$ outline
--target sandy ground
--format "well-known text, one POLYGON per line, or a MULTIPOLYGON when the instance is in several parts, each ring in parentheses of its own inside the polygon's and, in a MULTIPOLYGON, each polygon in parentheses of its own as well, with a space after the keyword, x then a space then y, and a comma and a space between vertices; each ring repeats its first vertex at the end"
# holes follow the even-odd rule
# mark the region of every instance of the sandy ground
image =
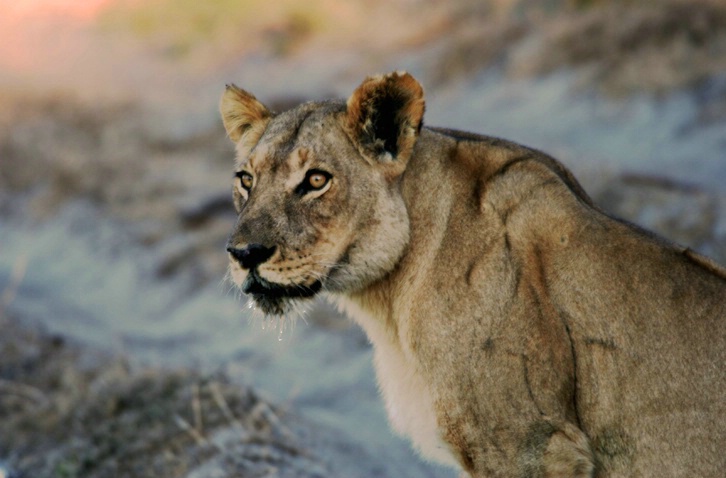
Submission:
POLYGON ((560 2, 554 11, 533 10, 524 2, 448 2, 401 0, 391 12, 387 2, 356 3, 335 11, 325 0, 312 5, 324 13, 301 12, 293 1, 251 24, 232 10, 213 34, 182 42, 175 29, 156 26, 150 35, 133 28, 140 21, 124 9, 80 13, 23 14, 22 22, 0 19, 0 31, 13 36, 0 50, 0 476, 158 476, 213 477, 251 476, 450 477, 457 473, 420 461, 403 441, 391 435, 376 388, 367 341, 363 333, 321 301, 292 328, 251 318, 242 298, 226 284, 223 245, 234 218, 229 198, 232 151, 216 115, 216 101, 225 83, 234 81, 279 110, 306 99, 346 96, 369 73, 407 68, 425 84, 428 123, 506 137, 552 153, 568 165, 603 208, 726 262, 726 68, 724 64, 726 14, 716 1, 701 1, 684 13, 681 2, 656 2, 656 7, 603 2, 605 7, 579 8, 579 2, 560 2))

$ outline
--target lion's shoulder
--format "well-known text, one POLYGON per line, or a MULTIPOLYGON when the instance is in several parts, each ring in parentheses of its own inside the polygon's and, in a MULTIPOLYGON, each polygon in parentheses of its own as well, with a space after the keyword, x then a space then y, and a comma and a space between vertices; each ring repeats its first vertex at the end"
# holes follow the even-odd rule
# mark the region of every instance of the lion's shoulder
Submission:
MULTIPOLYGON (((521 176, 525 175, 531 179, 552 179, 556 178, 580 200, 591 207, 597 207, 571 172, 561 163, 542 151, 502 138, 446 128, 426 127, 432 133, 428 139, 421 141, 424 156, 432 145, 451 150, 447 156, 450 160, 447 165, 450 168, 462 168, 468 171, 472 180, 486 182, 498 179, 510 172, 514 172, 521 176)), ((525 180, 521 188, 528 187, 525 180)))

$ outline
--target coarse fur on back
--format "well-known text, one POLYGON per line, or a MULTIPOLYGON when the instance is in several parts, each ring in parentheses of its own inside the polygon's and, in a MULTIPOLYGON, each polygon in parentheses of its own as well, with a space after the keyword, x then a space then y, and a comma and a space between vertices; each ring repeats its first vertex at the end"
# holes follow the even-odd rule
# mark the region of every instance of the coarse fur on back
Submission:
POLYGON ((606 215, 594 205, 567 169, 549 156, 514 143, 463 132, 421 126, 425 103, 420 83, 404 72, 366 78, 346 102, 310 102, 276 115, 249 93, 230 85, 220 101, 224 125, 237 150, 233 201, 240 216, 228 242, 231 277, 265 314, 283 316, 295 304, 326 292, 364 328, 372 342, 378 379, 392 425, 426 457, 461 468, 472 477, 511 477, 722 476, 726 467, 726 271, 704 257, 606 215))

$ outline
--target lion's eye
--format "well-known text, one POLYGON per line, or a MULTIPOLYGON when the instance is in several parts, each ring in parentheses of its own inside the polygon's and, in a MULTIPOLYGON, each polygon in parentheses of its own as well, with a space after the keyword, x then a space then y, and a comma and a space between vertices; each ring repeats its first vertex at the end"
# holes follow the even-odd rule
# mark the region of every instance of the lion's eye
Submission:
POLYGON ((310 188, 316 190, 323 188, 330 178, 324 174, 320 172, 314 172, 308 175, 307 181, 310 188))
POLYGON ((309 170, 307 173, 302 183, 295 189, 298 194, 305 194, 310 192, 321 191, 325 189, 329 185, 332 175, 324 171, 318 170, 309 170))
POLYGON ((239 178, 242 188, 249 192, 251 190, 253 183, 253 179, 252 175, 244 171, 236 173, 236 177, 239 178))

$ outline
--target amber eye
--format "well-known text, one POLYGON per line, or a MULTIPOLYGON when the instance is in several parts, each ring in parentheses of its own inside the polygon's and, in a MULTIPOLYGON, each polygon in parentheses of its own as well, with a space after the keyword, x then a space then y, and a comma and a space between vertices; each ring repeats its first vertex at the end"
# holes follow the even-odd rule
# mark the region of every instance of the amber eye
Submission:
POLYGON ((243 171, 236 173, 236 177, 240 179, 241 187, 247 191, 248 191, 252 188, 253 182, 253 176, 248 173, 243 171))
POLYGON ((304 195, 311 192, 324 191, 329 184, 332 177, 330 173, 323 171, 315 169, 308 171, 303 181, 299 184, 295 190, 296 193, 300 195, 304 195))
POLYGON ((313 172, 308 175, 307 181, 310 189, 313 190, 318 190, 324 187, 327 183, 330 177, 321 172, 313 172))

